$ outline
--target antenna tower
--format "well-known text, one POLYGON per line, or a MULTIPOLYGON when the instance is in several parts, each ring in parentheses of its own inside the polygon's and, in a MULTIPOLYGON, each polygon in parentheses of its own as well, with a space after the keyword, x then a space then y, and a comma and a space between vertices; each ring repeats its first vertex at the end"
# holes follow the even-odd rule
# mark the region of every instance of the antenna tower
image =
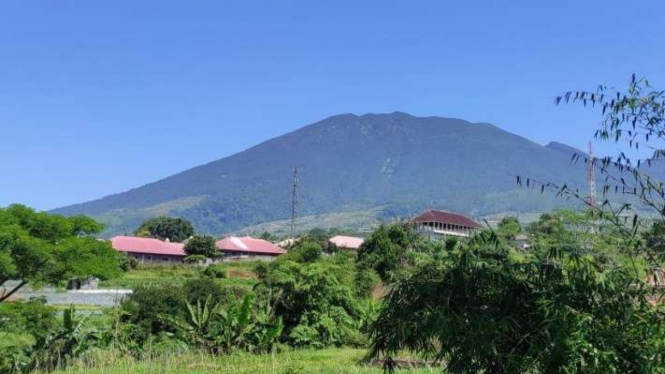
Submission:
POLYGON ((293 171, 293 183, 292 198, 291 221, 291 237, 295 239, 296 231, 296 225, 298 206, 298 189, 299 185, 298 174, 298 168, 294 166, 293 171))
POLYGON ((596 203, 596 188, 594 167, 595 165, 595 158, 594 156, 592 143, 590 140, 588 144, 589 146, 589 150, 587 166, 587 176, 589 192, 588 197, 588 203, 591 208, 595 207, 596 203))

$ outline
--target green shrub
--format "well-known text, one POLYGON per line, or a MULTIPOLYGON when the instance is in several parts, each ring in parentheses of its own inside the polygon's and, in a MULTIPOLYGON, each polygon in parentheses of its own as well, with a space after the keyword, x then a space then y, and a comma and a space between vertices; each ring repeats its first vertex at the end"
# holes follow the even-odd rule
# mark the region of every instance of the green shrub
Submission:
POLYGON ((263 290, 274 306, 276 315, 282 318, 284 325, 283 341, 291 345, 302 347, 306 346, 321 347, 336 345, 355 344, 358 340, 359 331, 362 324, 358 307, 359 303, 354 284, 355 264, 345 255, 326 256, 311 262, 311 258, 301 256, 301 253, 290 254, 275 261, 265 268, 265 274, 261 275, 261 283, 257 290, 263 290), (298 262, 294 260, 302 260, 305 262, 298 262))
POLYGON ((360 265, 365 268, 371 268, 377 271, 382 280, 386 281, 390 280, 392 272, 401 268, 406 264, 408 255, 408 250, 418 241, 419 237, 412 227, 407 224, 399 223, 389 225, 382 225, 374 231, 370 237, 365 240, 359 249, 357 258, 360 265))
POLYGON ((122 301, 121 308, 125 314, 121 321, 132 325, 129 330, 132 338, 140 342, 146 340, 150 334, 157 334, 164 331, 168 331, 168 327, 160 317, 160 315, 164 315, 181 316, 184 312, 184 302, 186 299, 186 295, 182 286, 175 284, 162 284, 158 285, 142 286, 137 287, 131 295, 122 301))
POLYGON ((47 305, 45 299, 35 299, 27 302, 0 303, 0 331, 21 333, 33 336, 40 336, 51 330, 56 324, 55 309, 47 305))
POLYGON ((227 278, 227 272, 226 267, 222 264, 212 264, 210 265, 204 269, 203 274, 204 275, 209 278, 218 279, 227 278))
POLYGON ((253 268, 254 273, 256 274, 259 279, 264 279, 268 276, 270 269, 269 263, 264 261, 263 261, 256 263, 253 268))
POLYGON ((357 295, 361 297, 370 297, 373 290, 375 286, 381 283, 381 279, 376 271, 372 269, 364 269, 359 266, 355 274, 354 283, 355 281, 356 291, 357 295))
POLYGON ((185 299, 194 305, 198 301, 204 302, 208 296, 212 296, 212 302, 226 304, 230 302, 234 302, 243 298, 249 293, 251 292, 251 288, 247 286, 237 285, 230 285, 221 283, 218 279, 206 278, 188 279, 183 285, 183 291, 185 295, 185 299))
POLYGON ((57 324, 55 309, 46 305, 44 300, 39 299, 25 302, 0 303, 0 373, 14 373, 16 368, 24 367, 30 363, 34 345, 37 341, 45 339, 55 328, 57 324))
POLYGON ((135 269, 139 266, 139 264, 138 260, 134 257, 126 253, 121 253, 120 255, 119 253, 120 259, 120 266, 123 271, 127 271, 135 269))
POLYGON ((228 300, 228 293, 224 292, 222 288, 213 279, 205 278, 201 278, 199 279, 192 279, 185 282, 183 286, 183 290, 187 301, 194 304, 198 301, 204 301, 209 296, 211 296, 214 303, 222 302, 228 300))
POLYGON ((197 255, 190 255, 186 257, 184 261, 187 263, 192 264, 200 264, 205 263, 206 259, 206 257, 207 256, 195 254, 197 255))
POLYGON ((309 262, 313 262, 317 260, 321 257, 322 253, 322 246, 315 242, 308 240, 300 241, 293 247, 289 251, 288 256, 294 260, 294 261, 306 263, 309 262))

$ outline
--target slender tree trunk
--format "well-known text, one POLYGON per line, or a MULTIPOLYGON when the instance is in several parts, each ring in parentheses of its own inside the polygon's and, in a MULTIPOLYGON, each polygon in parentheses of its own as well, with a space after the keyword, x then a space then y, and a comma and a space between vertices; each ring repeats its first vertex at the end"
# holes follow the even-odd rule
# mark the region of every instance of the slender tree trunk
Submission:
POLYGON ((20 283, 10 291, 6 293, 3 293, 0 297, 0 302, 2 302, 9 298, 10 297, 28 283, 27 281, 23 280, 20 283))

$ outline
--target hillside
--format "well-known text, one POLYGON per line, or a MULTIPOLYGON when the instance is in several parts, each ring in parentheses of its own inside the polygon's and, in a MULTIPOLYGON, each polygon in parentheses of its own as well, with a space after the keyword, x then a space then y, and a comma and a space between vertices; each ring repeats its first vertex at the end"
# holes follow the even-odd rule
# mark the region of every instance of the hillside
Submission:
POLYGON ((477 216, 509 211, 531 212, 545 210, 565 203, 549 195, 517 187, 516 175, 567 183, 574 186, 584 187, 584 165, 570 165, 569 147, 558 143, 554 146, 543 146, 485 123, 470 123, 464 120, 435 117, 416 117, 398 112, 389 114, 337 115, 268 141, 236 154, 183 172, 141 187, 93 201, 57 209, 62 214, 89 214, 107 223, 108 233, 132 230, 146 217, 162 214, 180 216, 191 220, 199 231, 219 234, 266 222, 285 219, 290 217, 292 173, 293 166, 298 166, 300 179, 300 216, 340 212, 367 211, 383 206, 381 218, 409 215, 423 208, 434 207, 458 211, 477 216))

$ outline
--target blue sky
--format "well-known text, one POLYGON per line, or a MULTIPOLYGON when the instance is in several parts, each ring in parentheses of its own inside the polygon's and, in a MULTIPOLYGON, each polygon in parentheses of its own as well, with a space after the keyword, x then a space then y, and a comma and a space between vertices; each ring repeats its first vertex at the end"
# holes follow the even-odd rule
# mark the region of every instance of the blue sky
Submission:
MULTIPOLYGON (((264 140, 335 114, 402 111, 417 115, 437 115, 491 123, 539 143, 556 140, 584 148, 600 117, 577 107, 553 107, 553 98, 563 91, 581 88, 594 89, 599 83, 625 88, 632 73, 649 77, 654 85, 665 88, 664 1, 325 1, 160 1, 4 1, 0 7, 0 206, 18 202, 43 210, 84 201, 133 188, 194 166, 238 152, 264 140)), ((600 145, 600 152, 612 150, 600 145)))

